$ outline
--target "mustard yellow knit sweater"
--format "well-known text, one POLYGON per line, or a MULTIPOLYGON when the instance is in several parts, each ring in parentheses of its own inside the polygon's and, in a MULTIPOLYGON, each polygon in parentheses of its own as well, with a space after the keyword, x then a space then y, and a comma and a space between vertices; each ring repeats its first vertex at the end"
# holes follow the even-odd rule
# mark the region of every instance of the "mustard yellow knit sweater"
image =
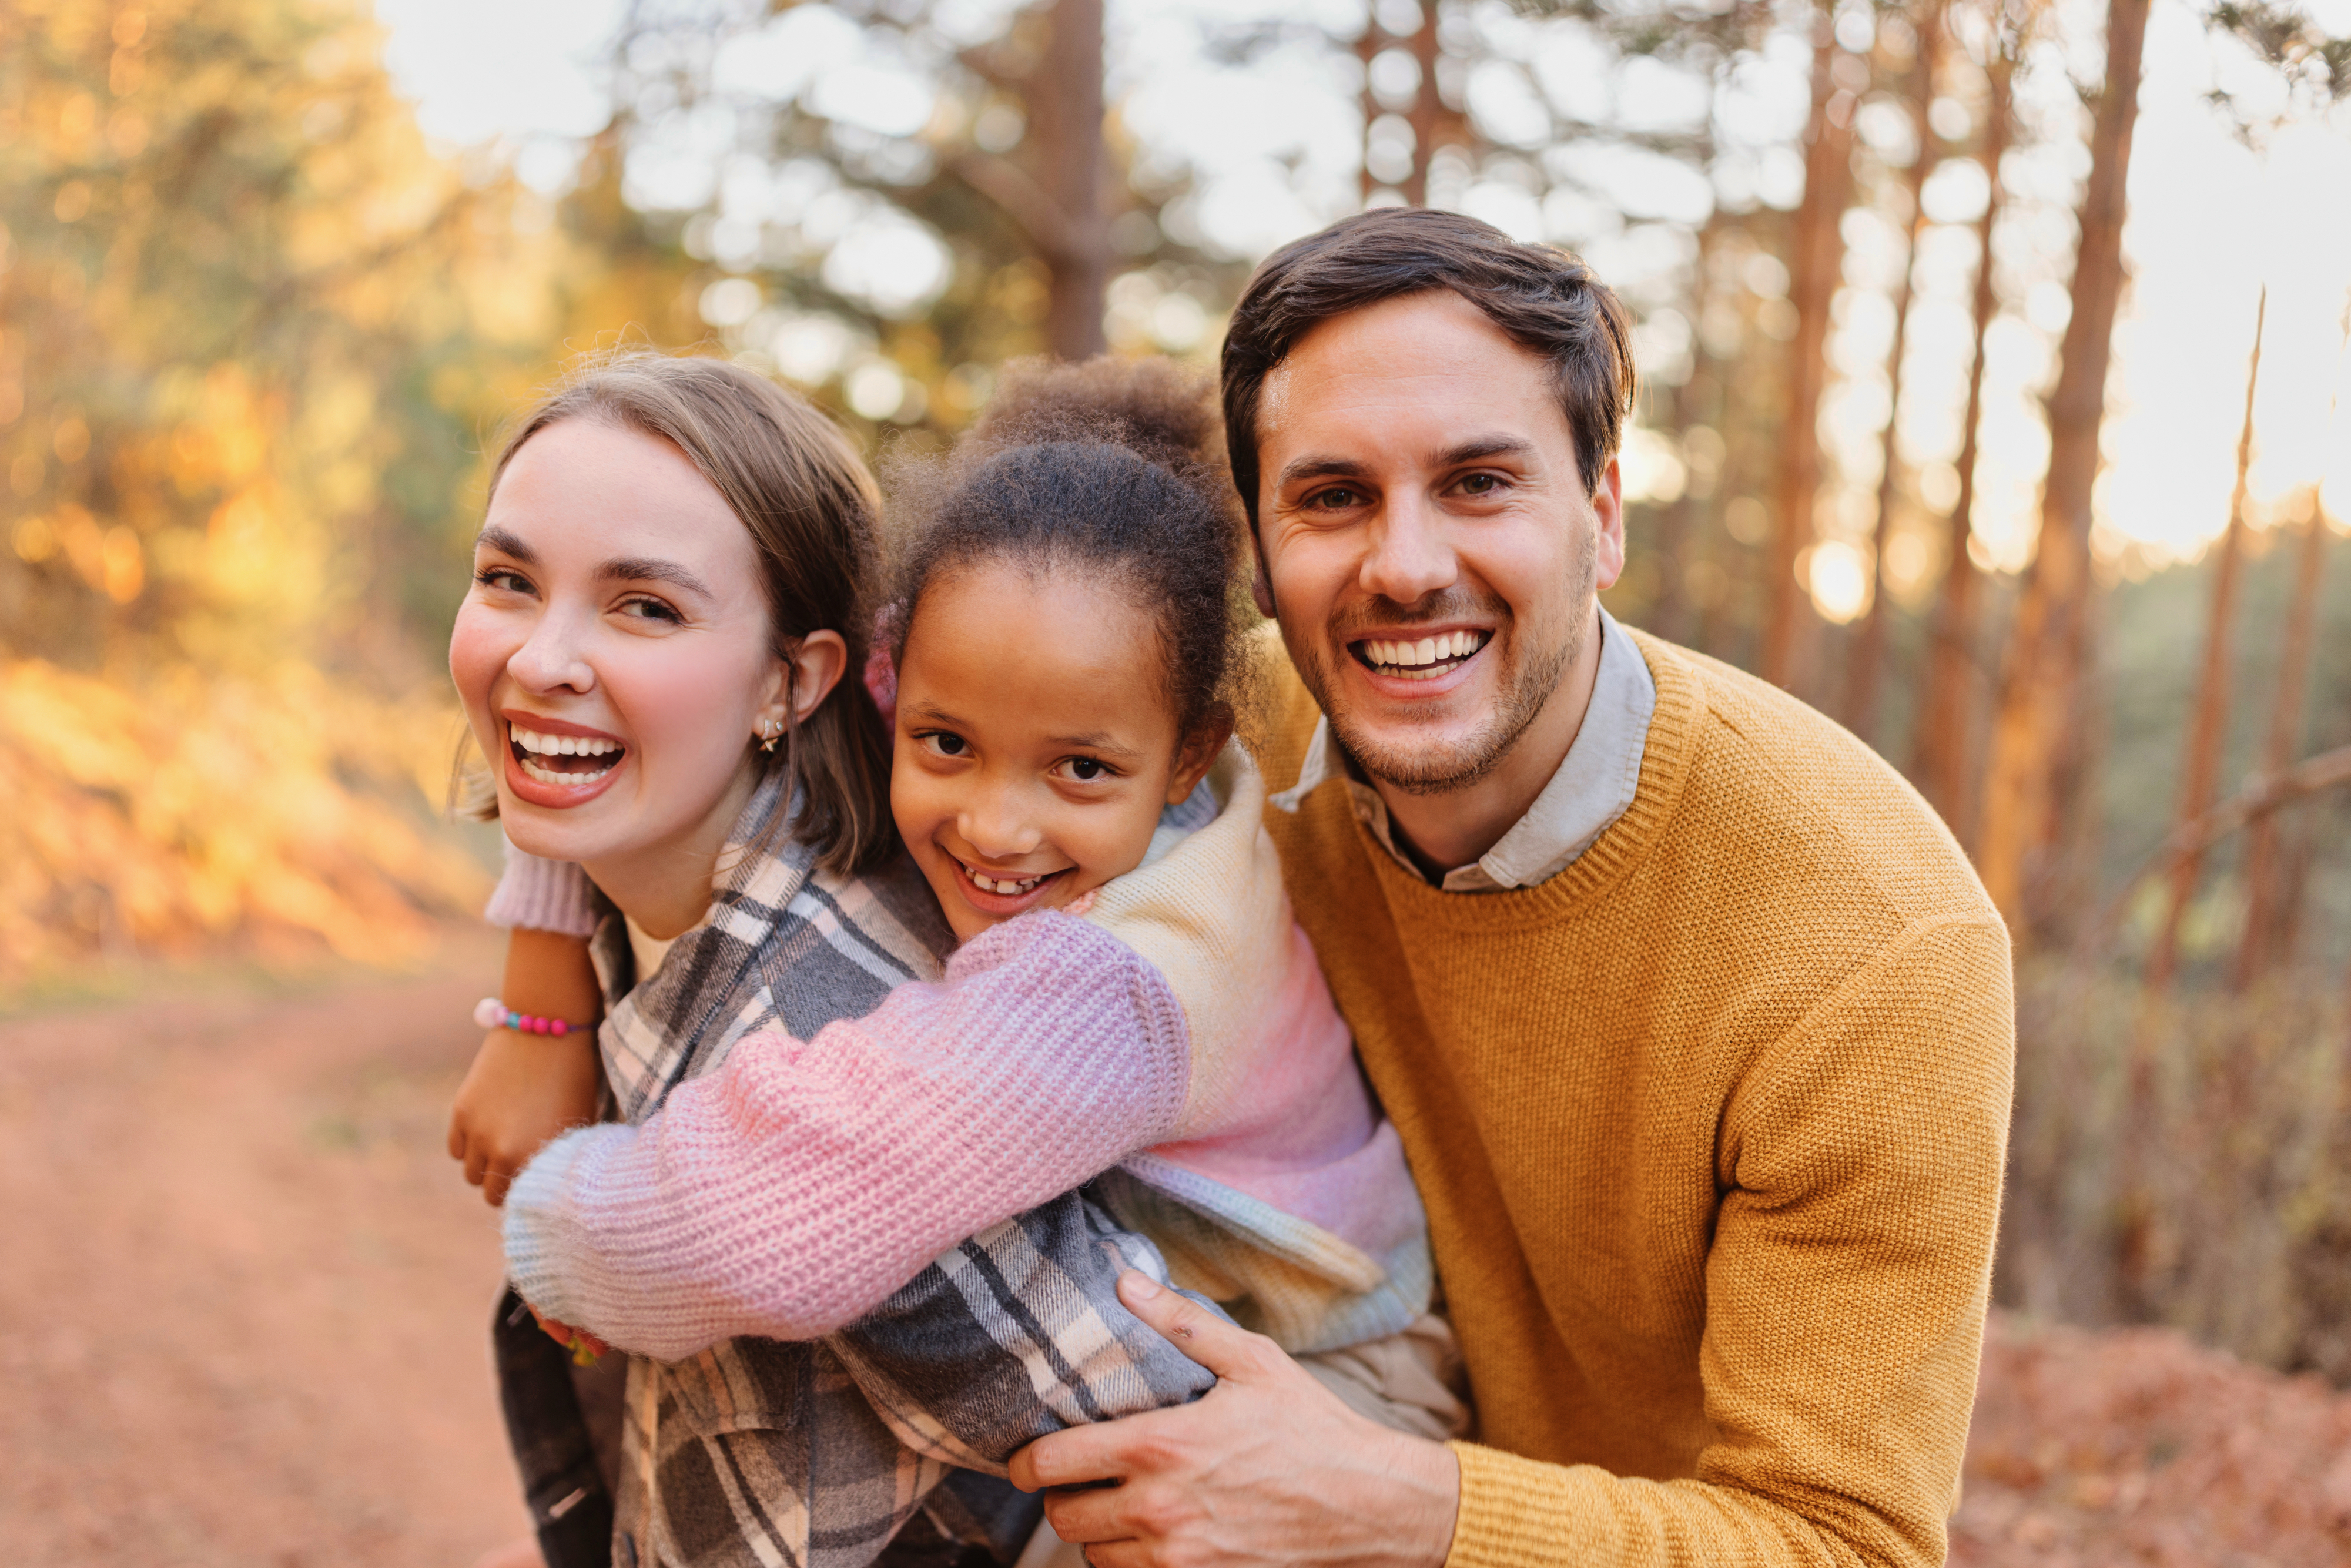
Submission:
MULTIPOLYGON (((1855 738, 1780 692, 1718 663, 1636 633, 1659 692, 1635 803, 1576 862, 1539 888, 1471 894, 1440 893, 1396 866, 1355 820, 1343 782, 1325 783, 1294 814, 1268 811, 1291 894, 1426 1197, 1438 1271, 1472 1385, 1480 1442, 1457 1445, 1463 1481, 1450 1564, 1940 1563, 1972 1405, 2000 1196, 2014 1050, 2010 947, 2002 926, 1956 844, 1913 790, 1855 738)), ((1276 790, 1295 779, 1317 713, 1280 659, 1266 773, 1276 790)))

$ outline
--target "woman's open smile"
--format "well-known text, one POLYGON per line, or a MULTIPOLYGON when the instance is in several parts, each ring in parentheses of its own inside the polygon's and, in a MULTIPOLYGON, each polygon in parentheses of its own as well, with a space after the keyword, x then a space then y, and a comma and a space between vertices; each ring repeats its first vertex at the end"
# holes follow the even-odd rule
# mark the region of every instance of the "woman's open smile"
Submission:
POLYGON ((609 733, 563 720, 507 709, 499 715, 507 731, 507 779, 518 797, 533 804, 559 809, 581 804, 599 796, 614 781, 630 753, 626 743, 609 733))

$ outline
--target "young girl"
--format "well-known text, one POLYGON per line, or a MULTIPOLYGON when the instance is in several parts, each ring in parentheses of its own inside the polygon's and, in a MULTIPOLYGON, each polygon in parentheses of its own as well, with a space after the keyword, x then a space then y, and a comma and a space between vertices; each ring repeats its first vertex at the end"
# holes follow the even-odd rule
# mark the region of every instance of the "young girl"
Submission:
MULTIPOLYGON (((1238 748, 1224 749, 1238 534, 1221 477, 1201 454, 1212 432, 1200 387, 1168 369, 1104 363, 1014 377, 954 466, 910 487, 918 514, 892 617, 896 715, 892 810, 902 838, 965 946, 943 987, 906 986, 861 1022, 831 1025, 808 1044, 773 1033, 740 1040, 723 1071, 682 1088, 641 1128, 601 1128, 559 1141, 526 1171, 508 1199, 508 1258, 518 1290, 543 1312, 628 1348, 676 1358, 735 1333, 818 1336, 939 1274, 970 1282, 1003 1248, 1006 1216, 1087 1178, 1110 1214, 1160 1243, 1175 1275, 1317 1366, 1340 1396, 1375 1418, 1439 1437, 1458 1431, 1462 1412, 1438 1377, 1443 1326, 1425 1318, 1429 1286, 1424 1223, 1392 1129, 1378 1122, 1258 822, 1263 787, 1238 748), (1083 925, 1071 914, 1120 935, 1181 998, 1190 1053, 1176 1096, 1118 1037, 1136 1030, 1099 1003, 1132 983, 1118 972, 1062 962, 1054 945, 1083 925)), ((1042 1407, 1017 1410, 990 1445, 941 1440, 903 1384, 865 1377, 876 1411, 915 1453, 995 1474, 1013 1449, 1066 1418, 1042 1407)), ((956 1381, 985 1370, 948 1351, 935 1371, 956 1381)))

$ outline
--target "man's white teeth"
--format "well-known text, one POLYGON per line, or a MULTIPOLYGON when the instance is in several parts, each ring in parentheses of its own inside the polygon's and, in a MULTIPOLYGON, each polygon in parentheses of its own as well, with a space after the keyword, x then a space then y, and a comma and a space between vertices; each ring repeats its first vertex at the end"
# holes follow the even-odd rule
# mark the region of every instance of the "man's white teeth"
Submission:
POLYGON ((1416 641, 1368 640, 1362 645, 1366 661, 1395 674, 1417 673, 1429 666, 1468 656, 1483 645, 1484 634, 1474 631, 1458 631, 1416 641))
POLYGON ((968 872, 972 881, 982 891, 1001 895, 1018 895, 1030 891, 1043 880, 1042 875, 1025 878, 990 878, 976 872, 968 872))
POLYGON ((549 735, 531 731, 510 722, 510 732, 514 741, 527 752, 542 755, 580 756, 592 757, 604 755, 622 749, 619 742, 598 737, 549 735))

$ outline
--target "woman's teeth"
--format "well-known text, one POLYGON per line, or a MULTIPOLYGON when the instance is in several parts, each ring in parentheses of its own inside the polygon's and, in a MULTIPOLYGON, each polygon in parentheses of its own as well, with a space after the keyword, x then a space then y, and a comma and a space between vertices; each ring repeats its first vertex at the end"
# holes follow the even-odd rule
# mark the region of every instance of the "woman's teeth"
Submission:
POLYGON ((617 764, 626 748, 622 743, 602 737, 551 735, 532 731, 509 721, 509 735, 518 766, 526 776, 543 783, 575 785, 596 779, 617 764), (579 758, 577 762, 553 762, 553 758, 579 758))
POLYGON ((1359 645, 1364 661, 1385 674, 1406 679, 1427 679, 1445 673, 1481 649, 1491 633, 1471 631, 1460 631, 1413 641, 1367 640, 1359 645))

